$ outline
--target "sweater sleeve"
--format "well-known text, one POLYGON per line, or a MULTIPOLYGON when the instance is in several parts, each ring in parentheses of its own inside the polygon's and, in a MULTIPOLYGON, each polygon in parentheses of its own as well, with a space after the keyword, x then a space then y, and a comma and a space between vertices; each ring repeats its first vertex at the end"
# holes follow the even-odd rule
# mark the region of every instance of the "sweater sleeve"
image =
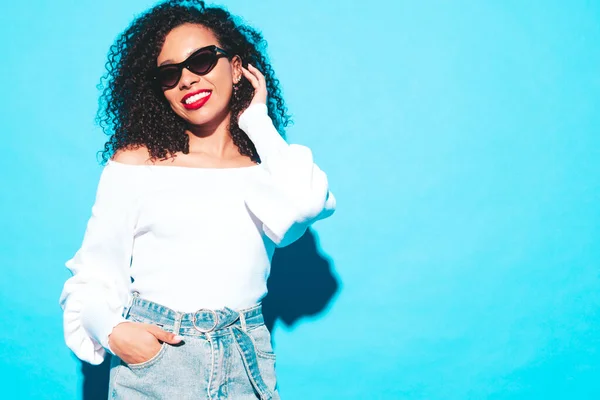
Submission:
POLYGON ((129 271, 132 251, 134 231, 134 206, 136 195, 133 183, 128 177, 129 170, 123 170, 110 163, 102 171, 97 188, 95 199, 80 248, 65 264, 72 274, 63 287, 59 302, 63 312, 63 321, 65 342, 79 359, 95 365, 103 362, 107 350, 114 355, 108 344, 108 335, 112 332, 112 328, 125 320, 122 316, 122 312, 129 299, 130 276, 129 271))
POLYGON ((256 181, 249 186, 245 196, 245 201, 248 208, 262 223, 265 234, 279 247, 287 246, 301 237, 312 223, 328 217, 334 213, 336 206, 336 199, 329 189, 327 176, 314 162, 312 152, 308 147, 296 144, 288 144, 277 131, 268 115, 267 105, 263 103, 253 103, 239 116, 238 125, 249 137, 255 146, 265 168, 258 175, 256 181))

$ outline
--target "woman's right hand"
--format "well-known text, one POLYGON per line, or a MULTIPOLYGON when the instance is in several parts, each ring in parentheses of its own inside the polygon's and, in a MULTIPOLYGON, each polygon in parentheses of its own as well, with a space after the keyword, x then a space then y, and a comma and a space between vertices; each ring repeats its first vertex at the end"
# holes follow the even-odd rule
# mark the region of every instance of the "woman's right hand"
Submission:
POLYGON ((127 364, 135 364, 142 363, 149 360, 157 354, 162 346, 160 341, 175 344, 181 342, 182 338, 164 330, 157 326, 151 324, 127 321, 120 323, 114 327, 109 337, 109 345, 112 351, 127 364))

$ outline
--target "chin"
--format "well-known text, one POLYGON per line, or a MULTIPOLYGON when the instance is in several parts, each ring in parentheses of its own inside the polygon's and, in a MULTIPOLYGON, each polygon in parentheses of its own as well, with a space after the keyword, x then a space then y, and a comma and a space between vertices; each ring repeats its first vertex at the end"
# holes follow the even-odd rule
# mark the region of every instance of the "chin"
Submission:
POLYGON ((227 104, 216 104, 210 101, 197 109, 187 109, 182 105, 178 103, 175 107, 171 102, 171 107, 175 113, 189 124, 194 125, 202 125, 216 119, 220 119, 220 116, 226 115, 229 111, 227 104))
POLYGON ((214 112, 204 112, 200 110, 195 110, 194 115, 186 114, 183 118, 188 124, 193 125, 203 125, 217 119, 217 114, 214 112))

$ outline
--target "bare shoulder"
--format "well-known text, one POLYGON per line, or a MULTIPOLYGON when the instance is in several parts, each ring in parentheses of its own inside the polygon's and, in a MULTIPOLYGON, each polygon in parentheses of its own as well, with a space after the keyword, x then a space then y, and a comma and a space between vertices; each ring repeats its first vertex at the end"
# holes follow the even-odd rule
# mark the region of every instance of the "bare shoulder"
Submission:
POLYGON ((124 164, 139 165, 151 164, 149 151, 145 146, 141 146, 136 148, 121 149, 117 150, 111 158, 111 160, 124 164))

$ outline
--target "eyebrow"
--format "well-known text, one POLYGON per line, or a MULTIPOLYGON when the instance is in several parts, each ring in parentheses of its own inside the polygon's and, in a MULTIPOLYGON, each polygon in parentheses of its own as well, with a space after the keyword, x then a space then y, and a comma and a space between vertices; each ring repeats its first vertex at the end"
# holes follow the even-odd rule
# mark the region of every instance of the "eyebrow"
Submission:
MULTIPOLYGON (((193 50, 188 52, 185 57, 184 60, 186 59, 192 54, 198 50, 205 47, 207 47, 210 45, 206 46, 199 47, 193 50)), ((174 63, 174 61, 170 59, 164 61, 159 64, 159 67, 165 65, 165 64, 174 63)))

